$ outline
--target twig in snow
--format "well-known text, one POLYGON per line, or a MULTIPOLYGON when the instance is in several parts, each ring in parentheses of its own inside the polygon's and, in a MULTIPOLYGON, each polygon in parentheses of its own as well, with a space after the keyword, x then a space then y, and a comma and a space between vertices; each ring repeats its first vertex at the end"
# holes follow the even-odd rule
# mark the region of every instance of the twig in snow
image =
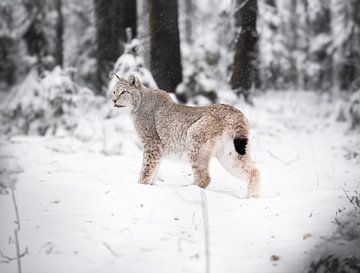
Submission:
POLYGON ((105 242, 103 242, 103 245, 109 250, 112 255, 118 258, 120 256, 105 242))
MULTIPOLYGON (((5 255, 0 249, 0 257, 1 257, 4 259, 0 261, 0 263, 8 263, 18 259, 18 257, 12 257, 5 255)), ((18 256, 21 258, 28 254, 28 248, 26 247, 24 252, 18 256)))
POLYGON ((15 192, 13 188, 11 188, 11 194, 14 207, 15 211, 17 228, 14 230, 15 240, 16 249, 17 259, 18 273, 20 273, 22 272, 21 267, 21 260, 22 254, 20 254, 20 244, 19 240, 18 233, 20 230, 20 221, 19 212, 16 200, 15 192))
POLYGON ((209 236, 209 227, 208 210, 207 203, 206 194, 204 189, 200 189, 201 198, 202 208, 203 219, 204 227, 204 231, 205 251, 205 260, 206 258, 205 271, 206 273, 210 273, 210 255, 209 236))
MULTIPOLYGON (((350 203, 356 208, 354 209, 360 208, 360 199, 356 196, 352 196, 351 199, 347 192, 343 189, 343 191, 345 194, 350 203)), ((355 193, 357 193, 356 191, 355 193)))

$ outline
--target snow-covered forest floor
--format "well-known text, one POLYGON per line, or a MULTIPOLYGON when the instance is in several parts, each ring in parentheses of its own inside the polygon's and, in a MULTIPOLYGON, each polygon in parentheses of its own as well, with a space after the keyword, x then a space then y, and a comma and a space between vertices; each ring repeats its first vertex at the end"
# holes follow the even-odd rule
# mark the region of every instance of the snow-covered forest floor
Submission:
MULTIPOLYGON (((121 154, 113 155, 91 151, 86 144, 73 137, 41 137, 19 136, 1 140, 0 155, 8 171, 14 172, 9 177, 16 179, 15 192, 20 222, 19 240, 21 253, 28 249, 21 260, 24 273, 60 272, 125 272, 129 273, 154 272, 205 272, 204 230, 200 189, 192 185, 192 175, 189 165, 172 161, 163 161, 156 185, 146 186, 137 184, 141 161, 141 152, 137 147, 137 140, 128 117, 123 115, 126 130, 114 136, 122 141, 121 154)), ((252 126, 251 145, 255 160, 262 174, 262 197, 258 199, 244 199, 246 185, 226 172, 215 159, 211 163, 212 182, 206 191, 209 218, 210 262, 211 272, 232 272, 261 273, 280 272, 287 273, 306 272, 306 267, 315 256, 321 245, 336 232, 342 215, 354 208, 345 194, 351 196, 360 191, 360 140, 356 131, 350 131, 348 124, 336 122, 336 107, 333 102, 310 92, 268 92, 254 99, 255 107, 237 104, 246 114, 252 126)), ((10 261, 6 258, 17 257, 14 236, 16 215, 10 189, 3 189, 0 195, 0 272, 17 272, 16 261, 10 261)))

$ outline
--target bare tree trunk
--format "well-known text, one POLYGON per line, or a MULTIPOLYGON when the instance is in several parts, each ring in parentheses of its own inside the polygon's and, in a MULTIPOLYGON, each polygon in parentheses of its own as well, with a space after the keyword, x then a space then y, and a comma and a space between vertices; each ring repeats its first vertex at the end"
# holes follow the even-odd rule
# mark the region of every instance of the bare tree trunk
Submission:
MULTIPOLYGON (((315 52, 311 52, 310 59, 315 63, 319 64, 320 68, 318 73, 312 77, 309 77, 311 81, 311 87, 317 90, 328 90, 332 85, 332 66, 332 56, 329 49, 330 45, 326 45, 321 48, 317 49, 315 52)), ((331 35, 331 17, 330 4, 325 0, 320 2, 321 6, 320 12, 318 12, 316 17, 312 19, 311 24, 311 30, 310 35, 313 35, 314 37, 322 35, 326 37, 331 35)))
POLYGON ((296 54, 298 37, 297 36, 297 15, 296 11, 297 5, 297 0, 290 0, 290 11, 289 9, 290 15, 290 20, 288 25, 287 34, 289 54, 289 61, 290 67, 287 74, 287 82, 292 84, 296 88, 298 88, 298 83, 296 59, 297 55, 296 54))
POLYGON ((343 62, 340 66, 339 81, 340 79, 340 90, 357 90, 360 86, 360 2, 357 0, 352 0, 347 2, 348 18, 348 22, 347 27, 351 29, 348 39, 344 44, 342 49, 344 53, 343 54, 343 62))
POLYGON ((32 1, 24 1, 23 4, 26 10, 28 18, 29 17, 30 23, 23 35, 23 38, 27 47, 27 50, 29 54, 36 57, 37 61, 37 70, 40 75, 44 69, 44 64, 43 59, 48 53, 49 46, 44 29, 46 12, 45 11, 46 2, 43 0, 34 0, 32 1))
POLYGON ((142 0, 138 0, 137 4, 138 10, 137 8, 138 24, 138 37, 141 42, 142 46, 142 50, 140 52, 144 60, 144 66, 146 67, 150 67, 150 40, 149 19, 149 4, 148 0, 144 1, 142 0))
POLYGON ((150 0, 150 22, 151 48, 150 52, 151 56, 151 71, 159 87, 169 92, 175 92, 175 88, 182 80, 182 71, 178 23, 178 4, 177 0, 150 0))
POLYGON ((56 40, 55 59, 57 65, 63 66, 63 49, 64 51, 63 44, 63 36, 64 26, 63 22, 62 5, 62 0, 56 0, 57 19, 56 24, 56 40))
POLYGON ((254 83, 256 68, 255 62, 257 53, 256 49, 257 39, 256 20, 257 22, 257 0, 238 0, 237 9, 235 15, 235 24, 240 26, 241 28, 236 44, 234 60, 234 68, 231 80, 231 85, 233 89, 237 89, 240 93, 244 94, 246 100, 248 100, 249 91, 254 83))
POLYGON ((194 5, 193 0, 186 0, 185 3, 185 35, 187 43, 190 44, 192 43, 192 19, 194 11, 194 5))
POLYGON ((126 32, 126 28, 131 28, 132 32, 132 37, 136 37, 137 32, 136 25, 136 1, 128 0, 94 0, 95 12, 95 17, 97 50, 96 54, 97 64, 97 74, 96 85, 98 94, 104 94, 102 89, 104 85, 109 79, 108 73, 110 72, 113 64, 124 51, 124 44, 127 40, 126 32))
POLYGON ((135 0, 122 0, 123 2, 121 26, 121 39, 122 43, 127 41, 126 33, 126 29, 129 28, 131 29, 131 35, 132 38, 137 37, 137 1, 135 0))

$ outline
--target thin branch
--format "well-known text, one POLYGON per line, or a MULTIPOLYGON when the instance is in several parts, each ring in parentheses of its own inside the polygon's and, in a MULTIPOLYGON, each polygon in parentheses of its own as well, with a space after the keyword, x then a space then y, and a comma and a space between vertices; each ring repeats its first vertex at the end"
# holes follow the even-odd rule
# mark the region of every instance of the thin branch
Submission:
POLYGON ((15 211, 16 218, 17 228, 19 231, 20 229, 20 223, 19 212, 16 200, 15 192, 12 188, 11 191, 12 199, 15 211))
MULTIPOLYGON (((1 260, 0 263, 8 263, 18 259, 17 255, 16 257, 12 257, 5 255, 0 249, 0 257, 1 257, 5 260, 1 260)), ((18 256, 21 258, 28 254, 28 248, 26 247, 24 252, 18 256)))
POLYGON ((208 208, 207 203, 206 193, 204 189, 200 189, 201 198, 202 210, 204 227, 204 231, 205 251, 205 260, 206 258, 205 271, 206 273, 210 273, 210 257, 209 228, 208 208))
POLYGON ((245 7, 250 1, 251 0, 247 0, 243 2, 239 5, 239 6, 235 8, 234 13, 238 12, 239 11, 245 7))
POLYGON ((105 242, 103 242, 103 245, 109 250, 112 255, 118 258, 120 256, 105 242))
POLYGON ((20 244, 18 236, 18 232, 20 231, 20 221, 19 212, 16 200, 15 192, 13 188, 11 188, 11 194, 15 211, 16 216, 16 220, 17 228, 14 230, 15 240, 16 249, 17 259, 18 273, 20 273, 22 272, 21 265, 21 259, 22 255, 20 253, 20 244))

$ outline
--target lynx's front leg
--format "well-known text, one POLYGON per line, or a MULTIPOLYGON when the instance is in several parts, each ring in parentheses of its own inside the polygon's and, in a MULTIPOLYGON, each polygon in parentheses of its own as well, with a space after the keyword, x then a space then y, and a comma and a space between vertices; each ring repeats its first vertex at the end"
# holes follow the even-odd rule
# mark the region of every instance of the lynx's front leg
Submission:
POLYGON ((145 144, 144 150, 142 167, 140 176, 139 183, 144 184, 152 184, 159 164, 160 162, 161 155, 160 150, 160 145, 157 143, 150 143, 146 145, 145 144))

